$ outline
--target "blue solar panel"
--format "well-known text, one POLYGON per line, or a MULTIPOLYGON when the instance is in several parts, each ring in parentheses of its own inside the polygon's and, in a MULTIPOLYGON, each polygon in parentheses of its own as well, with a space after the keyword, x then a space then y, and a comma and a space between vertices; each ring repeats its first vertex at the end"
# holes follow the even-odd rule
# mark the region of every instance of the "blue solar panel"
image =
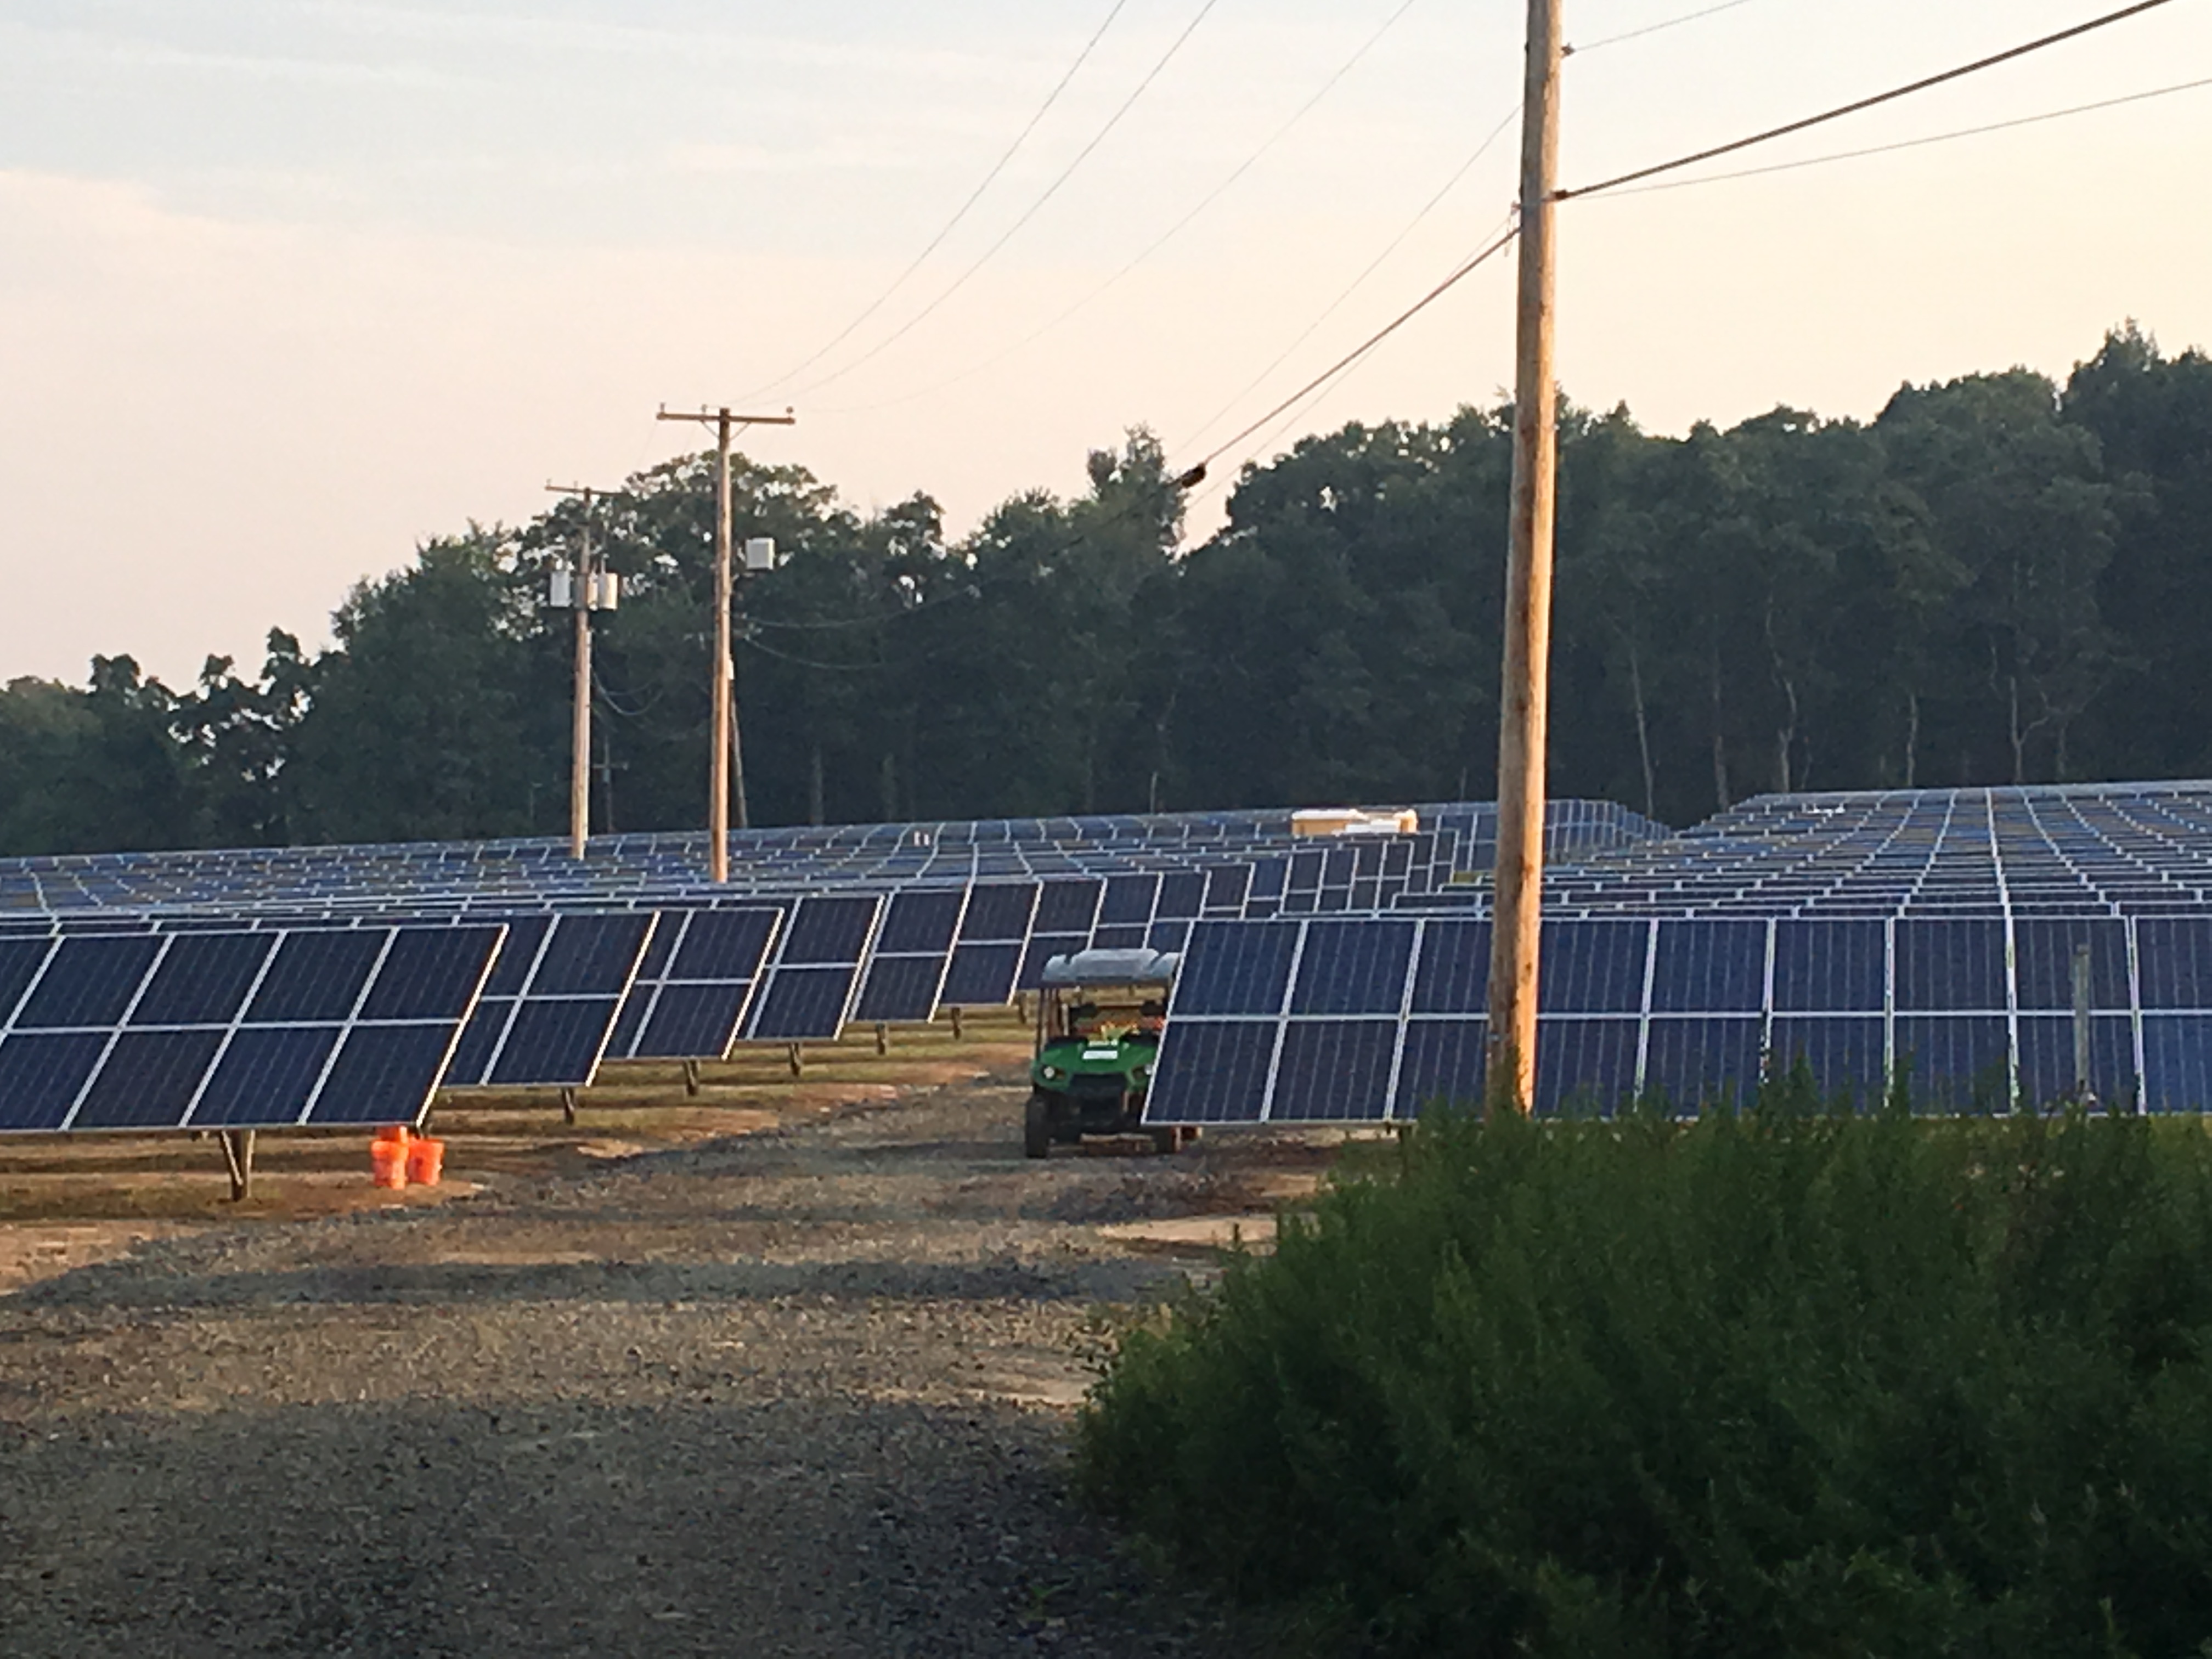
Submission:
POLYGON ((1393 1115, 1410 1120, 1431 1105, 1443 1104, 1474 1109, 1483 1100, 1487 1021, 1478 1019, 1416 1021, 1406 1028, 1393 1115))
POLYGON ((735 1041, 784 918, 779 908, 663 912, 637 977, 624 1000, 607 1054, 610 1059, 717 1060, 726 1058, 735 1041))
POLYGON ((437 1082, 453 1043, 453 1031, 445 1025, 356 1025, 347 1032, 319 1089, 307 1122, 319 1127, 357 1126, 417 1120, 437 1082))
POLYGON ((129 1017, 133 1026, 230 1024, 245 1004, 276 944, 273 935, 230 934, 179 937, 173 940, 129 1017))
POLYGON ((444 1076, 449 1087, 581 1087, 591 1083, 612 1038, 614 1024, 658 922, 654 912, 614 915, 562 915, 546 927, 512 927, 491 983, 515 988, 496 996, 488 986, 444 1076), (518 972, 509 963, 518 936, 534 953, 518 972))
POLYGON ((1900 921, 1895 925, 1896 1006, 1900 1010, 2002 1012, 2006 1007, 2006 929, 2002 921, 1900 921))
POLYGON ((592 1079, 610 1036, 620 999, 565 995, 550 998, 526 997, 517 1006, 505 1040, 486 1081, 495 1086, 582 1085, 592 1079))
POLYGON ((1771 1070, 1778 1076, 1790 1073, 1802 1059, 1824 1098, 1835 1098, 1847 1094, 1866 1103, 1880 1100, 1886 1086, 1886 1023, 1879 1017, 1794 1017, 1777 1015, 1771 1033, 1771 1070))
POLYGON ((14 1132, 55 1130, 62 1127, 106 1049, 106 1036, 98 1031, 56 1033, 15 1033, 0 1046, 0 1130, 14 1132))
POLYGON ((21 1030, 87 1029, 112 1026, 120 1021, 137 993, 162 943, 150 935, 64 939, 18 1012, 14 1024, 21 1030))
POLYGON ((1027 939, 1039 895, 1037 884, 976 884, 971 891, 959 937, 962 943, 1020 943, 1027 939))
POLYGON ((1765 921, 1674 920, 1661 924, 1654 965, 1652 1007, 1655 1012, 1759 1012, 1764 1009, 1768 927, 1765 921))
POLYGON ((1650 923, 1638 920, 1565 921, 1547 925, 1542 933, 1540 1011, 1549 1015, 1640 1012, 1644 1006, 1648 955, 1650 948, 1650 923))
POLYGON ((2021 920, 2014 924, 2018 1006, 2025 1010, 2070 1011, 2074 1005, 2072 981, 2075 950, 2086 945, 2090 951, 2090 1007, 2099 1010, 2126 1011, 2131 1007, 2127 929, 2124 921, 2081 919, 2063 921, 2021 920))
POLYGON ((1199 1124, 1258 1121, 1264 1110, 1279 1028, 1274 1021, 1232 1021, 1177 1024, 1171 1019, 1164 1037, 1158 1071, 1146 1098, 1146 1121, 1160 1124, 1199 1124))
MULTIPOLYGON (((249 1024, 334 1024, 347 1021, 358 1004, 386 945, 382 934, 375 930, 296 933, 284 939, 247 1012, 249 1024)), ((500 951, 503 961, 512 938, 500 951)))
POLYGON ((872 963, 854 1012, 854 1018, 865 1023, 921 1022, 933 1018, 949 959, 946 956, 889 957, 879 955, 872 963))
POLYGON ((2002 1016, 1975 1018, 1900 1015, 1895 1021, 1894 1064, 1909 1076, 1915 1103, 1941 1110, 1998 1110, 2010 1104, 2010 1059, 2008 1023, 2002 1016))
POLYGON ((500 941, 497 929, 481 927, 405 929, 395 934, 377 972, 375 981, 361 1007, 359 1018, 368 1022, 459 1021, 472 1007, 485 975, 485 957, 500 941))
POLYGON ((1648 1031, 1642 1091, 1681 1109, 1727 1101, 1746 1104, 1757 1091, 1761 1073, 1763 1033, 1761 1019, 1753 1018, 1654 1018, 1648 1031))
POLYGON ((1488 977, 1492 945, 1492 926, 1488 921, 1435 920, 1425 923, 1412 1010, 1418 1014, 1486 1015, 1488 977))
POLYGON ((1306 1020, 1291 1022, 1285 1029, 1267 1115, 1272 1121, 1377 1121, 1389 1116, 1398 1028, 1395 1020, 1306 1020))
POLYGON ((1635 1091, 1639 1025, 1636 1020, 1558 1018, 1540 1021, 1538 1047, 1534 1108, 1539 1113, 1610 1112, 1632 1097, 1635 1091))
POLYGON ((225 1036, 220 1028, 175 1030, 125 1030, 117 1036, 70 1126, 78 1130, 175 1128, 183 1121, 225 1036))
POLYGON ((747 1037, 758 1041, 833 1040, 841 1034, 857 990, 861 964, 878 929, 884 906, 880 896, 812 896, 801 900, 777 947, 775 957, 756 994, 745 1030, 747 1037))
POLYGON ((2212 919, 2145 918, 2136 923, 2141 965, 2141 999, 2144 1010, 2212 1010, 2212 919))
POLYGON ((238 1030, 214 1070, 191 1121, 194 1127, 214 1129, 299 1122, 342 1033, 339 1027, 247 1027, 238 1030))
POLYGON ((848 1002, 852 997, 855 969, 842 967, 784 969, 774 976, 757 1006, 748 1035, 756 1041, 831 1040, 842 1033, 848 1002))
POLYGON ((1034 933, 1056 935, 1079 934, 1088 938, 1097 918, 1104 884, 1094 879, 1070 881, 1049 881, 1043 884, 1033 922, 1034 933))
POLYGON ((1815 1013, 1883 1012, 1886 1004, 1887 950, 1886 924, 1877 921, 1781 921, 1775 926, 1774 1007, 1778 1012, 1815 1013))
POLYGON ((1404 1006, 1415 937, 1415 925, 1409 921, 1340 922, 1316 921, 1307 926, 1291 1004, 1293 1014, 1322 1016, 1388 1015, 1395 1018, 1404 1006))
POLYGON ((965 895, 960 889, 935 890, 912 890, 895 895, 888 906, 876 947, 877 956, 942 955, 948 951, 955 939, 965 902, 965 895))
POLYGON ((53 945, 48 938, 0 940, 0 1024, 6 1024, 39 972, 53 945))
POLYGON ((942 1006, 998 1006, 1010 1002, 1024 947, 1011 944, 963 944, 955 950, 940 994, 942 1006))
POLYGON ((1174 993, 1171 1013, 1182 1016, 1278 1014, 1284 1003, 1300 932, 1297 925, 1206 923, 1195 928, 1174 993))
POLYGON ((2146 1014, 2142 1020, 2144 1105, 2155 1112, 2212 1112, 2212 1014, 2146 1014))
MULTIPOLYGON (((2047 1107, 2072 1097, 2075 1082, 2075 1026, 2071 1017, 2022 1017, 2018 1023, 2021 1099, 2027 1107, 2047 1107)), ((2131 1104, 2140 1095, 2136 1061, 2133 1020, 2124 1016, 2100 1016, 2090 1020, 2090 1087, 2096 1099, 2110 1107, 2131 1104)))

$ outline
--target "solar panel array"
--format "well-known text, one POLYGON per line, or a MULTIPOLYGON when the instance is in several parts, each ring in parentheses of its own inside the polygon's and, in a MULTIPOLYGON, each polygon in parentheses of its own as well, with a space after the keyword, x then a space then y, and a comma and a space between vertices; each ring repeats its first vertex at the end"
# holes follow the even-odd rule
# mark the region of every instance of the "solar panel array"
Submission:
MULTIPOLYGON (((609 837, 581 864, 547 841, 0 860, 0 948, 170 953, 187 939, 505 930, 492 978, 453 1060, 449 1082, 510 1086, 588 1084, 603 1059, 717 1059, 736 1042, 829 1040, 848 1021, 926 1021, 941 1006, 993 1006, 1036 986, 1048 958, 1093 945, 1191 951, 1154 1097, 1164 1122, 1401 1115, 1435 1094, 1479 1092, 1493 808, 1452 802, 1422 806, 1419 834, 1297 841, 1286 811, 742 832, 732 839, 735 881, 708 887, 699 836, 609 837), (1252 978, 1243 1002, 1215 980, 1252 978)), ((1550 810, 1542 1103, 1656 1091, 1680 1100, 1735 1087, 1802 1055, 1823 1084, 1870 1092, 1905 1065, 1930 1101, 2045 1097, 2072 1079, 2071 950, 2086 944, 2094 966, 2093 1080, 2104 1097, 2191 1104, 2212 1085, 2212 997, 2196 983, 2212 904, 2212 785, 2167 784, 1783 797, 1756 799, 1679 836, 1609 803, 1555 801, 1550 810)), ((9 1084, 0 1031, 0 1115, 52 1114, 9 1084)), ((191 1050, 211 1026, 181 1025, 174 1045, 112 1044, 132 1054, 191 1050)), ((69 1121, 88 1125, 118 1109, 70 1097, 69 1121)))
POLYGON ((500 928, 434 927, 301 932, 149 933, 0 940, 0 1132, 133 1131, 414 1124, 443 1077, 501 941, 500 928))
MULTIPOLYGON (((2100 1099, 2179 1110, 2212 1101, 2212 786, 2162 785, 1763 799, 1677 838, 1633 843, 1548 875, 1537 1108, 1653 1094, 1682 1104, 1747 1091, 1764 1075, 1804 1062, 1824 1090, 1873 1096, 1901 1074, 1926 1105, 2047 1103, 2075 1085, 2074 957, 2088 952, 2090 1086, 2100 1099)), ((1295 957, 1285 928, 1201 928, 1178 988, 1151 1107, 1159 1122, 1404 1117, 1432 1098, 1480 1098, 1487 968, 1487 887, 1409 897, 1397 916, 1309 927, 1295 957), (1331 1005, 1304 981, 1255 974, 1268 961, 1310 979, 1355 947, 1374 952, 1356 1014, 1331 1005)))
MULTIPOLYGON (((0 860, 0 915, 94 909, 288 908, 301 921, 396 902, 507 908, 540 904, 649 907, 653 902, 739 902, 814 891, 1188 870, 1292 847, 1291 811, 1273 811, 740 831, 731 836, 732 885, 708 889, 705 837, 693 833, 600 837, 582 862, 568 858, 566 842, 542 840, 53 856, 0 860)), ((1494 809, 1481 804, 1449 804, 1421 809, 1437 825, 1407 838, 1407 890, 1429 891, 1480 866, 1494 848, 1494 809)), ((1667 833, 1663 828, 1607 803, 1562 801, 1551 805, 1547 841, 1556 854, 1589 853, 1667 833)))

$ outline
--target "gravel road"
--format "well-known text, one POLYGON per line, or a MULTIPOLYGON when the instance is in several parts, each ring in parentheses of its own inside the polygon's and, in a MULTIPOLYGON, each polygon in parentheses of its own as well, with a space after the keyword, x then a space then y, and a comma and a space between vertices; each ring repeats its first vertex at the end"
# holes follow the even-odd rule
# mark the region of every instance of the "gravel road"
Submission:
POLYGON ((795 1128, 635 1159, 580 1182, 508 1181, 458 1204, 168 1238, 0 1298, 0 1646, 11 1659, 86 1655, 1233 1655, 1265 1650, 1237 1618, 1139 1568, 1066 1494, 1066 1435, 1102 1305, 1155 1299, 1182 1269, 1101 1234, 1112 1223, 1234 1208, 1254 1179, 1250 1150, 1207 1146, 1178 1158, 1022 1159, 1018 1089, 1001 1083, 955 1087, 795 1128))

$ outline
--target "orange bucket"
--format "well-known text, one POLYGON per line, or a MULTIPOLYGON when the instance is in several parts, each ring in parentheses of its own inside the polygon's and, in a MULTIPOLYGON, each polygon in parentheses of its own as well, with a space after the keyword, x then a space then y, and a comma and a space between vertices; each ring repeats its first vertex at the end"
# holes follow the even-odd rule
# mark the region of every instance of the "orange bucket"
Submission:
POLYGON ((409 1148, 401 1143, 380 1139, 371 1144, 372 1182, 379 1188, 404 1188, 408 1183, 409 1148))
POLYGON ((425 1186, 435 1186, 441 1183, 445 1143, 440 1139, 417 1137, 409 1144, 405 1164, 405 1176, 410 1183, 425 1186))
POLYGON ((377 1128, 373 1139, 379 1143, 393 1143, 403 1146, 408 1144, 410 1139, 410 1131, 406 1125, 395 1125, 377 1128))

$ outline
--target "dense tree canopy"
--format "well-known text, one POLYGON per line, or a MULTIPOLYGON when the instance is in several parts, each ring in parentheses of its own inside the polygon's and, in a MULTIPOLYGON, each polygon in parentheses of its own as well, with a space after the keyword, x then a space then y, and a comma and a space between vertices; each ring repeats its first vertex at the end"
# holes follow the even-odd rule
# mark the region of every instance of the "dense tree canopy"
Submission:
MULTIPOLYGON (((1902 390, 1870 423, 1780 409, 1729 429, 1652 437, 1624 410, 1564 414, 1551 779, 1558 793, 1612 798, 1680 823, 1759 791, 2191 775, 2212 771, 2212 359, 2167 356, 2130 325, 2059 386, 2025 369, 1902 390)), ((738 464, 736 532, 777 539, 780 564, 744 584, 738 658, 749 802, 759 823, 1486 796, 1492 790, 1510 424, 1505 410, 1467 409, 1444 425, 1356 426, 1313 439, 1237 480, 1220 533, 1186 546, 1180 496, 1149 434, 1092 455, 1081 496, 1018 495, 956 542, 927 495, 864 518, 801 468, 738 464)), ((581 527, 571 501, 522 529, 473 526, 349 595, 319 654, 276 631, 257 675, 211 658, 194 689, 172 693, 125 656, 96 659, 86 688, 19 678, 0 691, 0 852, 554 833, 566 823, 569 620, 538 603, 581 527)), ((595 532, 628 583, 623 607, 598 623, 597 823, 619 829, 695 826, 704 820, 714 489, 711 457, 686 457, 643 474, 596 508, 595 532)))

